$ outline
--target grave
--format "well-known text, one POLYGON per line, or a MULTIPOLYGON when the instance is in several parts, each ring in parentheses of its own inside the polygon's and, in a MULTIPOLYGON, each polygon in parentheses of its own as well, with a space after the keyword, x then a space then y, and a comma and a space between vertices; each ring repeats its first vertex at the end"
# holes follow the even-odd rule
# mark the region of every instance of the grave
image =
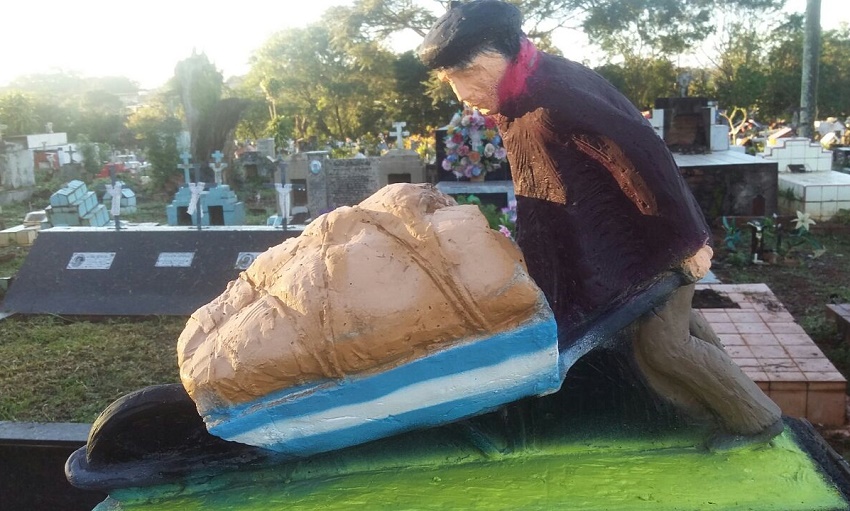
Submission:
POLYGON ((200 230, 190 227, 124 226, 119 232, 108 228, 57 227, 41 231, 10 287, 2 305, 2 311, 32 314, 104 315, 188 315, 216 296, 260 253, 290 237, 297 236, 302 231, 293 229, 282 230, 263 226, 207 227, 200 230))
POLYGON ((833 365, 765 284, 718 284, 699 284, 697 294, 705 290, 726 298, 727 304, 709 307, 695 302, 694 307, 709 323, 720 338, 730 356, 755 383, 790 417, 803 418, 814 423, 841 427, 846 421, 845 412, 846 379, 833 365))
POLYGON ((842 304, 826 304, 826 315, 828 320, 834 323, 837 332, 844 343, 850 343, 850 304, 846 303, 842 304))
MULTIPOLYGON (((135 213, 137 208, 136 195, 130 188, 126 188, 122 186, 119 191, 120 195, 119 204, 120 212, 129 214, 135 213)), ((107 189, 104 194, 102 199, 104 204, 113 202, 113 197, 110 189, 107 189)))
POLYGON ((723 216, 758 216, 771 215, 777 212, 777 173, 776 164, 744 153, 743 147, 730 147, 728 124, 717 124, 717 107, 716 102, 696 97, 658 98, 649 122, 658 134, 666 143, 709 223, 723 216))
POLYGON ((462 196, 474 195, 486 204, 492 204, 499 208, 504 208, 515 201, 515 196, 509 163, 505 160, 498 169, 487 173, 481 178, 474 179, 463 177, 459 177, 453 172, 444 168, 443 163, 447 156, 446 139, 451 124, 436 130, 435 139, 437 178, 436 187, 442 192, 455 197, 462 196))
POLYGON ((700 154, 674 154, 674 158, 707 220, 711 222, 724 216, 769 216, 778 212, 778 184, 776 163, 746 154, 735 148, 700 154))
POLYGON ((28 246, 32 245, 40 229, 46 229, 51 227, 46 210, 38 210, 27 213, 22 224, 17 226, 5 229, 0 232, 0 248, 14 244, 20 246, 28 246))
POLYGON ((844 173, 850 173, 850 147, 837 147, 833 149, 832 170, 844 173))
POLYGON ((192 225, 199 226, 228 226, 243 225, 245 221, 245 211, 244 204, 239 201, 234 191, 227 185, 223 183, 222 172, 227 165, 221 162, 224 155, 217 150, 212 156, 215 161, 211 166, 215 173, 215 184, 209 185, 199 181, 199 165, 190 163, 191 157, 186 151, 181 156, 183 162, 177 166, 184 172, 184 184, 178 189, 172 202, 166 208, 167 221, 170 226, 192 225), (191 182, 190 171, 195 171, 195 181, 191 182))
POLYGON ((51 224, 55 226, 75 226, 98 227, 108 224, 109 216, 105 207, 97 202, 97 197, 94 191, 89 191, 83 181, 73 180, 66 184, 63 188, 52 194, 49 200, 50 204, 46 210, 51 224))

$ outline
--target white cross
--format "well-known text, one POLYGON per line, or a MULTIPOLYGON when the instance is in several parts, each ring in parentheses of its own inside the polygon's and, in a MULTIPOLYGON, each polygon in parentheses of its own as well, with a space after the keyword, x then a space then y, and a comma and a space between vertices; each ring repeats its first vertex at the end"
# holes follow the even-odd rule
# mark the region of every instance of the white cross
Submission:
POLYGON ((401 131, 406 126, 406 122, 393 122, 393 126, 395 127, 395 133, 390 134, 396 138, 396 147, 402 150, 404 146, 403 141, 403 137, 411 135, 408 131, 401 131))

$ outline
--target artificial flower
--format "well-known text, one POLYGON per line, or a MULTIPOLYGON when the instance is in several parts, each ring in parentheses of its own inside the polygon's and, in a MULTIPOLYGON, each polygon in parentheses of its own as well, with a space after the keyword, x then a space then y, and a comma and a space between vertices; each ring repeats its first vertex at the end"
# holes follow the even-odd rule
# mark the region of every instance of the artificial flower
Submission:
POLYGON ((817 224, 816 223, 807 212, 796 211, 797 219, 792 220, 795 224, 796 229, 805 231, 809 231, 811 225, 817 224))

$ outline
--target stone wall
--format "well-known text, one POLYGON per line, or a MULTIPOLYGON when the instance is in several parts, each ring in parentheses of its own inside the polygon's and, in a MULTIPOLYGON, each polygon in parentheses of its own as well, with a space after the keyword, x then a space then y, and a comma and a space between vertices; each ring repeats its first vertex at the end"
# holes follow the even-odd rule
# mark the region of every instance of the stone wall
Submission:
POLYGON ((0 186, 7 189, 18 189, 33 186, 35 182, 34 165, 32 152, 16 144, 6 144, 4 150, 0 150, 0 186))

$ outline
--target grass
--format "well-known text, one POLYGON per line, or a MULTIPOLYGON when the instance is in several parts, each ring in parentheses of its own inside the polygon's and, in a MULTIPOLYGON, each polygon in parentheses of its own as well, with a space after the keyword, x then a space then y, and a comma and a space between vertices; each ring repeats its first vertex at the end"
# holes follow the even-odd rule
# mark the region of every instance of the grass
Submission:
POLYGON ((47 422, 90 422, 111 402, 127 392, 149 385, 178 382, 175 342, 185 323, 185 317, 114 318, 101 321, 75 320, 52 316, 13 317, 0 322, 0 403, 0 420, 47 422))

